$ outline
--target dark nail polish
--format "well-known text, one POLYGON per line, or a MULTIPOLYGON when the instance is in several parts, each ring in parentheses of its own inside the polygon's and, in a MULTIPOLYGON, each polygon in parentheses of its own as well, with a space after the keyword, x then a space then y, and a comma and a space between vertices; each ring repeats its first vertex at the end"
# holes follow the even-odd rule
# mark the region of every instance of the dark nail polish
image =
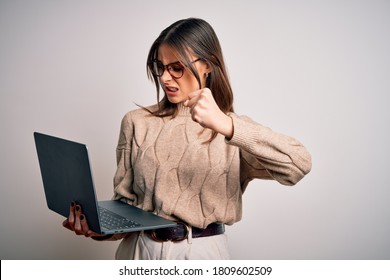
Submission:
POLYGON ((78 204, 76 207, 76 211, 80 211, 80 206, 78 204))
POLYGON ((80 214, 80 219, 81 221, 84 220, 85 216, 82 214, 81 216, 80 214))

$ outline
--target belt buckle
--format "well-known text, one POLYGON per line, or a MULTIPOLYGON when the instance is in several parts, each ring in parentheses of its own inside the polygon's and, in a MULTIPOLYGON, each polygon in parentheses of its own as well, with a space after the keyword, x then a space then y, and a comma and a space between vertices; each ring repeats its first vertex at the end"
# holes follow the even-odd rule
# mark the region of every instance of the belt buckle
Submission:
POLYGON ((188 238, 189 232, 190 231, 189 227, 186 223, 182 222, 177 222, 178 224, 182 224, 184 228, 185 232, 183 237, 178 239, 172 240, 170 241, 175 242, 179 242, 184 240, 188 238))
POLYGON ((182 222, 177 222, 177 224, 179 224, 183 225, 185 232, 183 237, 182 238, 174 239, 166 239, 164 240, 157 237, 156 232, 155 230, 152 230, 150 234, 151 238, 155 241, 160 242, 164 242, 168 241, 175 242, 179 242, 184 240, 188 238, 189 232, 189 227, 186 223, 182 222))

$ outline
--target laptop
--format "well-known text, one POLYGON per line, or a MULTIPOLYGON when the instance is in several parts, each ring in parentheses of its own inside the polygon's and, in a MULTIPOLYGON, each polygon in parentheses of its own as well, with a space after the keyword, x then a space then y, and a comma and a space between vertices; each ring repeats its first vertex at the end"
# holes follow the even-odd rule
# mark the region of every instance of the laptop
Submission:
POLYGON ((146 230, 169 227, 174 227, 176 223, 163 218, 151 213, 117 200, 97 201, 89 159, 87 145, 36 132, 34 132, 34 137, 43 183, 46 200, 49 209, 67 218, 69 214, 71 201, 74 201, 81 206, 83 212, 87 218, 88 224, 90 229, 97 233, 104 234, 111 234, 146 230))

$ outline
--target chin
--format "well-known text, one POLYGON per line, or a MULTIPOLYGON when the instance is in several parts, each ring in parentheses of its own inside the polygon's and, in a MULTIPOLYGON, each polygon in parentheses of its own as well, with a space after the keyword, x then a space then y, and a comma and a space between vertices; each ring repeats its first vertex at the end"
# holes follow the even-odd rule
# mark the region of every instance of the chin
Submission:
POLYGON ((167 95, 167 99, 168 99, 170 103, 177 104, 185 101, 187 100, 183 98, 178 96, 171 96, 167 95))

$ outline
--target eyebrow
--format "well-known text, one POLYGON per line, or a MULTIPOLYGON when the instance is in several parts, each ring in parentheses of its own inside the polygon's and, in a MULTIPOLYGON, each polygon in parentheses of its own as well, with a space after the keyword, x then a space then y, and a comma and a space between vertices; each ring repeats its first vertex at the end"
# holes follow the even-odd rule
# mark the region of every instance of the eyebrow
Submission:
POLYGON ((183 64, 179 61, 172 62, 167 64, 163 64, 161 60, 157 59, 156 60, 160 62, 164 65, 167 66, 165 65, 177 64, 178 63, 182 65, 183 64))

